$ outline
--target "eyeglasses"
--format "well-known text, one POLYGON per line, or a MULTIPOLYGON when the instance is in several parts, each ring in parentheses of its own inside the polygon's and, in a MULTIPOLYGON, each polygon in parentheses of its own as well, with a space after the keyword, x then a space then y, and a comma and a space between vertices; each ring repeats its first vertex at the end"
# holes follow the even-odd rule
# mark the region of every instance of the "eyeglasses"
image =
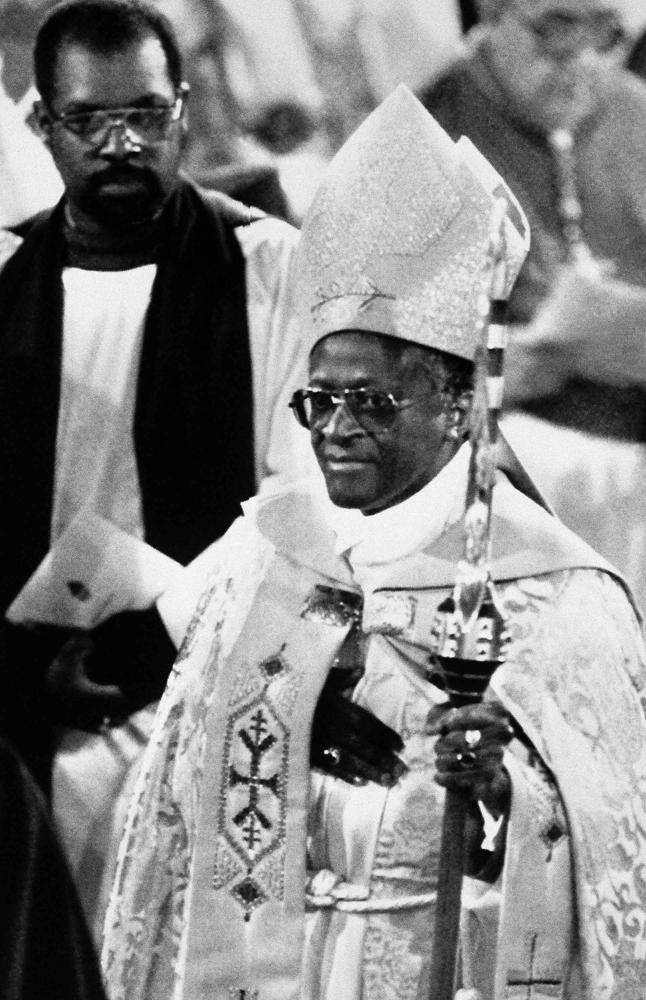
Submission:
POLYGON ((377 433, 388 429, 393 423, 399 410, 412 405, 414 401, 409 399, 398 400, 392 393, 365 388, 359 388, 331 391, 320 389, 308 388, 297 390, 293 395, 289 404, 300 424, 307 429, 318 429, 328 423, 338 406, 346 405, 355 421, 365 430, 371 433, 377 433))
POLYGON ((139 106, 100 109, 84 112, 67 112, 56 114, 49 112, 52 121, 59 122, 69 132, 89 144, 98 147, 104 144, 113 128, 123 125, 134 139, 142 144, 159 142, 167 138, 170 126, 181 118, 185 96, 181 93, 171 105, 139 106))
POLYGON ((599 12, 584 17, 564 12, 552 12, 544 15, 535 20, 522 19, 523 26, 533 33, 540 43, 549 49, 586 45, 600 52, 610 51, 626 39, 625 32, 617 17, 613 13, 599 12))

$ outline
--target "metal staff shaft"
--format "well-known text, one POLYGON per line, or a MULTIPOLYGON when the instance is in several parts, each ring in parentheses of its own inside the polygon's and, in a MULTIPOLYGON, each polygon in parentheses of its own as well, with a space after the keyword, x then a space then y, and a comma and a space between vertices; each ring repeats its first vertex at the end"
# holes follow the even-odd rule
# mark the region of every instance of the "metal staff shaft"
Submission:
MULTIPOLYGON (((498 434, 498 418, 502 402, 504 349, 506 345, 505 309, 506 305, 506 259, 504 249, 504 227, 507 205, 499 198, 493 211, 489 263, 480 308, 484 344, 476 359, 476 372, 470 436, 472 449, 467 492, 464 557, 458 565, 455 587, 451 596, 440 605, 432 637, 435 652, 434 661, 440 668, 451 703, 455 707, 480 701, 495 669, 502 662, 506 638, 505 621, 499 609, 490 572, 491 516, 496 464, 495 452, 498 434)), ((465 842, 465 823, 468 801, 460 792, 446 791, 440 851, 430 990, 430 1000, 454 1000, 465 842)))
POLYGON ((455 990, 460 918, 460 903, 463 873, 462 869, 465 846, 465 826, 468 804, 465 798, 458 792, 447 790, 442 823, 440 864, 438 876, 433 946, 433 960, 431 970, 431 1000, 452 1000, 455 990))

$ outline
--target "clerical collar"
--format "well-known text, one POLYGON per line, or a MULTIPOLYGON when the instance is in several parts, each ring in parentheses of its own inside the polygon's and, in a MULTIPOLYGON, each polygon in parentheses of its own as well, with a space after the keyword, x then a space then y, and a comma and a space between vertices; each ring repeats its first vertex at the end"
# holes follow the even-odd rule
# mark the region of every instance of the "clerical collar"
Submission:
POLYGON ((448 527, 457 522, 464 513, 470 449, 469 444, 464 444, 450 462, 425 486, 411 497, 383 511, 367 516, 356 510, 338 508, 325 497, 323 503, 326 520, 337 536, 335 550, 338 555, 346 554, 353 566, 386 563, 413 553, 423 544, 429 544, 441 535, 448 527))
POLYGON ((66 206, 64 228, 64 235, 66 251, 65 262, 67 266, 88 270, 113 271, 125 270, 157 262, 161 253, 164 229, 162 213, 149 222, 133 227, 123 233, 113 233, 107 232, 91 235, 81 230, 73 224, 66 206))

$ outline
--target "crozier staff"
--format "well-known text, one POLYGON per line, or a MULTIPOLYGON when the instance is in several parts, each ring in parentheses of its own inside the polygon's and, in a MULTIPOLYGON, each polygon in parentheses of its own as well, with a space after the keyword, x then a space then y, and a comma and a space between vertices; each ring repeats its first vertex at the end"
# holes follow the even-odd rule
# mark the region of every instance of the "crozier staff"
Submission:
MULTIPOLYGON (((482 335, 475 361, 476 385, 470 418, 471 453, 466 494, 464 554, 457 568, 454 593, 440 604, 434 626, 435 647, 431 663, 440 669, 440 678, 454 708, 479 704, 494 670, 505 660, 508 633, 491 576, 491 521, 499 418, 504 382, 504 354, 507 336, 505 321, 507 301, 515 276, 515 267, 509 267, 506 237, 515 242, 521 259, 529 248, 528 227, 520 206, 512 205, 519 229, 512 225, 500 178, 469 143, 467 150, 476 168, 499 194, 492 210, 488 265, 479 301, 482 335)), ((460 769, 445 780, 446 791, 440 848, 431 981, 431 1000, 450 1000, 454 995, 468 802, 463 794, 466 774, 479 763, 476 748, 484 734, 477 728, 468 728, 461 735, 466 748, 458 747, 454 762, 460 769)), ((494 796, 483 780, 471 790, 483 820, 493 824, 499 843, 503 843, 500 831, 508 810, 510 789, 506 772, 500 769, 494 796)), ((500 753, 515 732, 503 716, 499 727, 500 753)), ((438 753, 454 750, 440 741, 438 753)), ((448 735, 441 727, 440 737, 448 735)))

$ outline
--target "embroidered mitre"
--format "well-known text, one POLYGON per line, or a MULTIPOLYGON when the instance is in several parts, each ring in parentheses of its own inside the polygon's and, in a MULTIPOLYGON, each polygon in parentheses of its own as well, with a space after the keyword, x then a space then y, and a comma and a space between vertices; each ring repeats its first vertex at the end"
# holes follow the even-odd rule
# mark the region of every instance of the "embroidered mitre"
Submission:
POLYGON ((348 328, 386 334, 472 359, 482 336, 478 302, 487 270, 492 211, 495 199, 502 191, 514 209, 508 229, 508 283, 510 289, 525 256, 528 228, 522 211, 502 180, 479 153, 456 145, 404 85, 400 85, 362 124, 332 160, 303 225, 296 272, 304 333, 311 347, 325 335, 348 328))
POLYGON ((506 216, 503 221, 505 266, 504 279, 499 292, 504 299, 508 299, 514 284, 529 250, 530 244, 530 230, 527 218, 520 204, 500 175, 491 164, 466 136, 462 136, 457 143, 456 147, 462 159, 491 196, 495 198, 504 198, 507 206, 506 216))

